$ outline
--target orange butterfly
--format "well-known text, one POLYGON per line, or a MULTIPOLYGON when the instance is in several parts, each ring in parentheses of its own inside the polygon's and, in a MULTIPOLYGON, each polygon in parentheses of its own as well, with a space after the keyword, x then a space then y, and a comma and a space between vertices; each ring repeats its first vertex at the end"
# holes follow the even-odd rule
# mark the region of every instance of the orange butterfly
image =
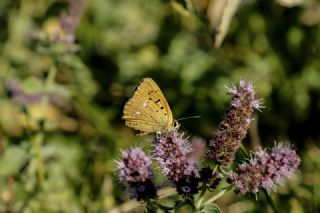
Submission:
POLYGON ((157 133, 161 133, 166 132, 174 128, 176 128, 172 113, 168 103, 158 85, 153 79, 149 78, 144 78, 139 84, 130 100, 128 100, 124 107, 123 114, 123 118, 126 122, 126 125, 136 130, 140 131, 140 134, 157 133))

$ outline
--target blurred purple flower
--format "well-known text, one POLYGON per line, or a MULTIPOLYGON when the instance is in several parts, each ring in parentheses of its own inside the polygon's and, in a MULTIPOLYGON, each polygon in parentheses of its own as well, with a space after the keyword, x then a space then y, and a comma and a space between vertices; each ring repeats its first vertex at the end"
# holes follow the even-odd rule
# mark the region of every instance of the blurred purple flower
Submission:
POLYGON ((152 181, 153 177, 154 179, 154 174, 151 168, 152 162, 148 156, 146 156, 142 149, 137 147, 138 148, 127 149, 129 150, 122 151, 122 160, 117 162, 117 170, 119 175, 119 179, 124 182, 127 182, 129 186, 127 190, 130 195, 138 200, 145 200, 151 198, 156 198, 156 189, 152 181))
POLYGON ((194 137, 191 141, 191 149, 189 153, 188 152, 186 156, 188 160, 188 161, 192 161, 196 162, 196 161, 200 160, 200 159, 203 155, 205 151, 206 145, 206 141, 202 138, 198 137, 194 137))
MULTIPOLYGON (((26 92, 21 86, 21 82, 15 79, 11 80, 7 80, 5 86, 5 88, 12 100, 22 105, 26 105, 36 103, 40 103, 44 95, 44 92, 30 93, 26 92)), ((53 104, 60 107, 67 109, 70 107, 68 97, 58 94, 53 93, 51 92, 48 96, 49 103, 53 104)))
POLYGON ((193 160, 188 160, 187 156, 192 150, 190 145, 187 140, 183 138, 183 134, 179 134, 178 132, 174 131, 169 131, 171 132, 156 135, 153 142, 155 146, 155 156, 160 165, 160 167, 167 178, 173 182, 177 189, 178 193, 184 197, 189 197, 198 192, 199 171, 196 162, 193 160))
POLYGON ((249 128, 251 120, 251 115, 254 109, 261 109, 261 102, 255 98, 253 86, 250 82, 246 82, 241 80, 238 87, 234 86, 227 88, 228 94, 232 95, 231 103, 229 109, 226 110, 226 115, 224 120, 220 124, 217 131, 214 134, 213 138, 210 142, 208 149, 206 153, 206 158, 209 160, 215 160, 219 164, 227 167, 231 165, 235 158, 235 155, 239 147, 240 143, 245 137, 249 128))
POLYGON ((13 100, 17 102, 25 105, 31 103, 40 102, 42 98, 43 95, 38 93, 36 94, 28 94, 24 91, 22 89, 20 86, 20 82, 17 80, 8 80, 5 85, 6 89, 8 93, 12 98, 13 100))
POLYGON ((277 186, 281 184, 285 178, 289 178, 293 176, 299 165, 301 160, 294 150, 289 146, 285 146, 280 143, 275 145, 272 149, 270 153, 260 149, 259 151, 255 152, 253 158, 249 160, 250 161, 239 165, 235 172, 229 173, 228 178, 228 182, 233 184, 237 192, 244 194, 248 192, 257 193, 259 189, 264 188, 267 190, 276 190, 277 186))
POLYGON ((86 1, 84 0, 69 0, 69 4, 68 8, 65 12, 61 14, 60 19, 60 24, 61 28, 65 35, 61 35, 56 39, 66 44, 67 45, 72 45, 74 42, 75 36, 74 34, 80 22, 81 17, 83 14, 85 10, 86 6, 86 1))

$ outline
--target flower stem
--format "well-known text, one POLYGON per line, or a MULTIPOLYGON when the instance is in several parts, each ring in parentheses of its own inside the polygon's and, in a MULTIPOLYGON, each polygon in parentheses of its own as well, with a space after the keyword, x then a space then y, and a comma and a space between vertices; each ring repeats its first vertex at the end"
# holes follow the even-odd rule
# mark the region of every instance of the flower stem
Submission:
POLYGON ((34 156, 37 163, 36 162, 37 168, 37 174, 40 188, 43 189, 45 181, 45 166, 43 161, 41 149, 42 149, 42 145, 45 139, 46 116, 47 115, 48 103, 48 95, 50 88, 52 85, 54 81, 56 74, 56 68, 52 66, 49 71, 44 87, 44 94, 41 101, 41 113, 42 117, 40 121, 39 131, 34 137, 32 141, 32 144, 34 152, 34 156))
MULTIPOLYGON (((204 195, 206 191, 206 186, 205 183, 202 187, 202 189, 200 194, 196 202, 196 209, 200 208, 204 198, 204 195)), ((218 165, 216 165, 213 170, 212 173, 212 175, 215 173, 218 168, 218 165)))
POLYGON ((206 191, 206 186, 204 185, 203 184, 201 192, 196 202, 196 209, 199 209, 200 208, 204 198, 204 195, 206 191))
POLYGON ((248 159, 250 156, 250 155, 242 143, 240 143, 240 148, 246 156, 248 159))
POLYGON ((274 212, 275 213, 279 213, 278 209, 277 209, 275 204, 271 198, 268 193, 265 189, 263 189, 263 193, 265 194, 267 201, 270 205, 274 212))
POLYGON ((44 185, 45 177, 45 170, 43 161, 41 153, 41 148, 44 138, 44 134, 41 132, 39 132, 34 138, 32 142, 34 152, 34 156, 37 163, 36 162, 37 174, 40 188, 43 189, 44 185))
POLYGON ((206 205, 210 203, 212 203, 223 195, 227 192, 232 188, 232 185, 231 185, 227 187, 214 196, 210 198, 210 199, 205 202, 204 202, 202 206, 206 205))

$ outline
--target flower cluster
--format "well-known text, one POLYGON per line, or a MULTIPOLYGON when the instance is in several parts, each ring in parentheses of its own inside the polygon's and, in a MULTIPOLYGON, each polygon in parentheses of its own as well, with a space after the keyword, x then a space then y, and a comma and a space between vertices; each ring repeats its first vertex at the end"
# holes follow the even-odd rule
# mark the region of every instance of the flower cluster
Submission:
POLYGON ((251 120, 251 115, 254 109, 260 109, 261 105, 260 101, 256 99, 252 84, 250 82, 240 81, 239 87, 234 86, 228 89, 228 93, 233 96, 231 102, 230 108, 226 111, 226 115, 225 119, 221 122, 210 143, 208 149, 206 153, 206 158, 211 160, 215 160, 219 164, 227 167, 231 165, 235 158, 235 155, 239 147, 240 143, 245 137, 249 128, 251 120))
MULTIPOLYGON (((228 93, 232 95, 231 105, 226 112, 226 116, 215 133, 206 152, 206 144, 204 139, 194 137, 190 143, 184 135, 175 129, 155 135, 153 141, 153 158, 159 163, 161 171, 176 189, 177 193, 184 198, 192 198, 201 188, 202 192, 199 196, 203 196, 204 192, 208 189, 215 190, 223 178, 230 184, 229 188, 233 187, 236 191, 245 194, 249 192, 256 193, 261 189, 271 190, 275 190, 278 185, 283 182, 285 178, 291 177, 297 169, 300 163, 300 159, 296 153, 291 147, 280 144, 275 145, 270 152, 261 149, 253 154, 251 159, 241 164, 235 165, 236 169, 231 171, 230 166, 233 162, 241 141, 246 136, 251 120, 251 115, 255 109, 261 109, 261 102, 255 98, 253 87, 251 83, 240 81, 239 86, 228 89, 228 93), (210 164, 203 167, 198 163, 205 153, 206 160, 213 160, 217 163, 215 169, 210 168, 210 164)), ((118 163, 118 168, 120 180, 128 182, 129 187, 128 191, 132 194, 139 200, 156 197, 156 190, 151 181, 153 177, 151 169, 151 160, 143 153, 141 149, 137 148, 122 153, 123 160, 118 163)))
POLYGON ((231 172, 228 176, 228 182, 234 184, 236 191, 244 194, 248 192, 257 193, 261 187, 267 190, 275 190, 277 186, 283 182, 285 178, 291 177, 297 169, 300 163, 300 158, 292 148, 288 146, 285 146, 280 143, 273 147, 270 153, 266 152, 265 150, 261 150, 257 152, 255 152, 253 158, 248 162, 239 165, 235 172, 231 172))
POLYGON ((180 194, 184 197, 189 197, 194 194, 198 193, 198 186, 199 172, 198 167, 195 161, 191 159, 190 161, 187 156, 193 150, 187 140, 183 138, 183 134, 180 134, 174 130, 167 133, 160 134, 155 136, 153 142, 155 146, 155 156, 160 165, 160 167, 168 179, 172 181, 175 185, 179 194, 180 194))
POLYGON ((152 182, 152 180, 154 177, 151 167, 152 162, 149 157, 147 157, 143 151, 139 148, 132 148, 134 149, 129 149, 125 151, 122 151, 122 160, 117 162, 117 168, 119 175, 119 179, 128 183, 129 186, 127 191, 128 191, 130 195, 138 200, 144 200, 150 198, 156 198, 156 189, 152 182))

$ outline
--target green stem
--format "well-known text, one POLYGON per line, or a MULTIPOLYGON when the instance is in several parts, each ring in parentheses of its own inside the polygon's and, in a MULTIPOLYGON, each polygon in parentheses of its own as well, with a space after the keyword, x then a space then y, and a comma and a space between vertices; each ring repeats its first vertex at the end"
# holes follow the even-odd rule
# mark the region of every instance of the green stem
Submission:
POLYGON ((278 209, 277 209, 275 204, 271 198, 268 193, 264 188, 263 191, 266 197, 267 201, 270 205, 274 212, 275 213, 279 213, 278 209))
POLYGON ((198 209, 200 208, 204 198, 204 195, 206 191, 206 187, 205 184, 202 188, 202 189, 197 201, 196 202, 196 206, 195 204, 197 210, 198 209))
POLYGON ((39 131, 34 137, 32 141, 32 146, 33 146, 35 161, 36 159, 37 174, 40 188, 43 189, 45 181, 45 166, 43 161, 41 149, 45 138, 46 117, 48 106, 48 95, 50 88, 52 85, 54 81, 56 75, 56 71, 55 67, 52 67, 49 71, 44 87, 44 93, 43 97, 41 101, 41 114, 42 116, 40 124, 39 131))
POLYGON ((210 203, 212 203, 223 195, 227 192, 233 187, 231 186, 229 186, 227 187, 214 196, 212 197, 204 203, 203 204, 202 206, 206 205, 210 203))
POLYGON ((173 0, 169 2, 171 3, 170 4, 172 8, 180 14, 185 17, 189 17, 191 15, 190 11, 186 10, 181 4, 173 0))
POLYGON ((56 76, 56 72, 57 72, 55 67, 51 67, 48 74, 47 78, 45 82, 44 89, 44 94, 41 101, 41 108, 43 123, 43 127, 42 125, 41 131, 43 131, 45 127, 46 115, 48 107, 48 94, 54 82, 56 76))
MULTIPOLYGON (((200 195, 199 196, 199 197, 196 203, 196 207, 197 209, 201 207, 204 197, 204 195, 206 191, 206 186, 204 185, 200 195)), ((213 170, 212 173, 212 175, 215 173, 218 168, 218 165, 216 165, 213 170)))
POLYGON ((44 138, 44 134, 41 132, 39 132, 34 138, 32 142, 33 147, 34 151, 34 156, 37 163, 36 162, 37 171, 36 169, 40 188, 43 189, 44 185, 45 177, 45 169, 42 157, 41 150, 42 145, 44 138))
POLYGON ((248 152, 242 143, 240 143, 240 148, 246 156, 248 159, 250 156, 248 152))
MULTIPOLYGON (((207 189, 205 183, 202 188, 202 190, 196 202, 196 209, 199 209, 201 207, 204 197, 204 193, 205 195, 206 189, 207 189)), ((215 173, 218 168, 218 165, 216 165, 212 172, 212 175, 215 173)))

